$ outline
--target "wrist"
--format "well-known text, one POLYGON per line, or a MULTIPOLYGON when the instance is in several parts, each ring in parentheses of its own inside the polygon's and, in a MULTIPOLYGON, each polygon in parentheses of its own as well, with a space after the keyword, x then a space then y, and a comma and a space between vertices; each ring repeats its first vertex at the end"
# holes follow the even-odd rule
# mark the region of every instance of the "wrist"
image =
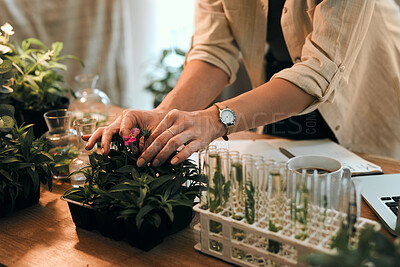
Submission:
POLYGON ((220 121, 220 112, 218 108, 214 105, 205 110, 201 111, 207 113, 208 123, 211 130, 212 128, 213 135, 213 139, 214 139, 225 136, 227 134, 226 129, 226 128, 220 121))
POLYGON ((165 114, 164 115, 168 113, 171 109, 169 109, 165 108, 160 105, 158 106, 155 108, 154 107, 154 111, 155 111, 161 114, 165 114))

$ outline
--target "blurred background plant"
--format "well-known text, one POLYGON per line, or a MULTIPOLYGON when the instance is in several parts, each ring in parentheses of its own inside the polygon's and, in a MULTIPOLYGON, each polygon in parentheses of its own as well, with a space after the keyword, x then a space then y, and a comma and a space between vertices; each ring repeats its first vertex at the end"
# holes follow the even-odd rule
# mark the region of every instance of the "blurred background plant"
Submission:
POLYGON ((9 36, 15 34, 10 24, 6 23, 0 28, 4 33, 0 32, 0 100, 6 99, 14 90, 10 87, 12 83, 11 77, 12 79, 15 75, 17 71, 13 68, 11 60, 7 59, 7 55, 11 52, 11 48, 6 45, 9 40, 9 36))
POLYGON ((64 44, 61 42, 53 42, 50 48, 36 38, 28 38, 22 41, 21 45, 10 40, 10 36, 14 34, 13 28, 10 24, 6 23, 0 27, 0 70, 0 98, 4 102, 9 103, 15 106, 15 118, 20 126, 23 122, 30 124, 34 124, 34 135, 39 138, 47 129, 43 116, 46 111, 54 109, 68 108, 69 103, 68 92, 73 95, 73 91, 64 81, 64 77, 62 71, 67 72, 67 66, 59 62, 65 59, 73 59, 79 61, 83 67, 84 65, 83 61, 79 58, 71 55, 60 55, 64 44))
POLYGON ((70 55, 59 56, 63 47, 63 42, 54 42, 51 47, 51 50, 39 40, 35 38, 28 38, 23 41, 21 46, 13 42, 7 44, 11 49, 10 54, 5 57, 12 62, 12 66, 17 70, 16 75, 10 86, 14 91, 11 96, 21 108, 29 110, 37 110, 57 108, 64 104, 66 94, 73 91, 64 82, 64 78, 60 71, 67 71, 67 66, 58 62, 64 59, 71 58, 79 61, 82 65, 84 65, 80 58, 70 55))
POLYGON ((153 104, 155 108, 160 104, 165 97, 175 86, 183 70, 183 66, 186 52, 178 48, 174 47, 174 48, 162 50, 161 55, 159 59, 156 63, 148 78, 150 80, 149 84, 144 88, 153 94, 154 98, 153 104))

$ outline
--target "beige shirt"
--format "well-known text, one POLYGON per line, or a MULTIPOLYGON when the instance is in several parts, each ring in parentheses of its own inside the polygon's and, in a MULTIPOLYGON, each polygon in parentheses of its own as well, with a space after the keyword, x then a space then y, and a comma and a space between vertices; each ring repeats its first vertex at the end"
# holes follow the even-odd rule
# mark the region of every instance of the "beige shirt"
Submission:
MULTIPOLYGON (((283 78, 295 84, 307 93, 316 97, 315 101, 301 113, 307 113, 318 108, 330 127, 334 132, 340 144, 354 151, 378 154, 400 158, 400 10, 393 0, 287 0, 283 9, 281 23, 284 36, 291 58, 295 64, 291 68, 282 70, 272 78, 283 78)), ((196 0, 195 29, 191 50, 187 53, 187 60, 199 59, 219 67, 229 75, 231 83, 235 80, 239 64, 238 60, 240 52, 253 87, 261 85, 264 81, 263 58, 265 51, 268 0, 196 0)))

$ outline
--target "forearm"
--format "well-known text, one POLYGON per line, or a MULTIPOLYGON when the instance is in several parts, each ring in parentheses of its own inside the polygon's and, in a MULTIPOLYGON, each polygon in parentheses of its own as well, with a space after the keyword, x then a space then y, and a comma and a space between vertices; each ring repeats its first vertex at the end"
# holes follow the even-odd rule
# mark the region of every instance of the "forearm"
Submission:
POLYGON ((202 61, 198 60, 192 60, 186 65, 175 87, 166 97, 162 102, 157 109, 168 111, 174 109, 189 111, 200 110, 206 108, 222 91, 228 83, 229 78, 228 78, 227 74, 218 68, 202 61))
MULTIPOLYGON (((306 93, 295 85, 283 79, 275 79, 239 96, 222 102, 223 105, 228 107, 236 113, 236 124, 233 129, 233 132, 236 132, 253 128, 275 122, 297 114, 301 112, 314 101, 314 97, 306 93)), ((209 112, 215 112, 211 108, 209 112)))

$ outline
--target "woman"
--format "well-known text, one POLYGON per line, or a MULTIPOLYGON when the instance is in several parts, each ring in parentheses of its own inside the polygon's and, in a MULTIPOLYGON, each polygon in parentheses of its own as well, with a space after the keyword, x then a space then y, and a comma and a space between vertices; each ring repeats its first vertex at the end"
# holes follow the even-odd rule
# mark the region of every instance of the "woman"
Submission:
MULTIPOLYGON (((245 0, 197 0, 196 5, 195 30, 191 48, 187 54, 185 68, 175 88, 154 111, 127 110, 109 127, 98 129, 89 140, 88 149, 102 136, 103 153, 108 154, 111 136, 117 132, 126 137, 133 126, 153 128, 153 132, 138 163, 139 167, 149 161, 156 166, 163 163, 176 149, 185 144, 184 148, 171 160, 172 165, 181 162, 194 152, 206 147, 214 139, 235 132, 270 124, 297 115, 306 114, 318 109, 323 119, 321 125, 327 132, 327 137, 337 138, 340 144, 352 150, 400 157, 400 110, 400 17, 399 8, 393 0, 286 0, 282 8, 281 27, 291 66, 276 73, 269 81, 265 83, 264 62, 265 53, 270 53, 274 46, 271 41, 270 50, 265 50, 268 31, 273 29, 268 20, 272 18, 276 9, 266 0, 249 1, 245 0), (254 89, 236 97, 206 108, 226 86, 235 80, 241 54, 254 89)), ((283 54, 272 52, 275 58, 283 54)))

